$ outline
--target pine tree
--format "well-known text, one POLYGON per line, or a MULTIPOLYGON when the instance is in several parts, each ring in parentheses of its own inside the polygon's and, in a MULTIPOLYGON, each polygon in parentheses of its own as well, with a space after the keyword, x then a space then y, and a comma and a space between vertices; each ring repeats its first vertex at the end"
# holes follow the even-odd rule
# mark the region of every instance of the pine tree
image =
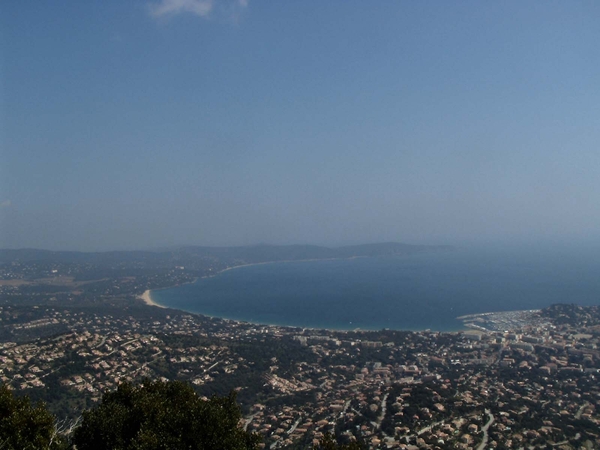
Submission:
POLYGON ((179 381, 166 382, 146 380, 138 386, 128 383, 121 384, 116 391, 104 394, 100 404, 94 409, 84 412, 81 425, 74 431, 73 442, 79 450, 241 450, 254 450, 258 448, 258 437, 241 429, 239 425, 241 414, 233 393, 226 397, 215 396, 208 400, 201 399, 190 385, 179 381))

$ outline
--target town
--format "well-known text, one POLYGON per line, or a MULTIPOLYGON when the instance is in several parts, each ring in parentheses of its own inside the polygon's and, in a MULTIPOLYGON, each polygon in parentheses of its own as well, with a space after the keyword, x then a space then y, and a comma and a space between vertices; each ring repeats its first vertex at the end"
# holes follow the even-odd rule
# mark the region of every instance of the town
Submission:
POLYGON ((598 448, 600 444, 600 348, 600 308, 558 304, 540 311, 504 312, 466 317, 467 330, 451 333, 394 331, 335 331, 280 327, 223 320, 145 305, 137 296, 147 289, 186 282, 197 276, 223 269, 224 263, 211 261, 194 272, 179 265, 162 269, 132 270, 122 267, 118 277, 108 271, 90 282, 80 275, 91 269, 76 263, 4 263, 0 288, 0 379, 17 392, 45 402, 60 419, 76 421, 82 411, 100 402, 103 393, 114 389, 123 381, 142 382, 145 378, 188 380, 202 396, 225 395, 235 390, 245 418, 241 426, 261 435, 263 448, 278 449, 312 448, 329 432, 340 442, 357 441, 372 449, 521 448, 598 448))

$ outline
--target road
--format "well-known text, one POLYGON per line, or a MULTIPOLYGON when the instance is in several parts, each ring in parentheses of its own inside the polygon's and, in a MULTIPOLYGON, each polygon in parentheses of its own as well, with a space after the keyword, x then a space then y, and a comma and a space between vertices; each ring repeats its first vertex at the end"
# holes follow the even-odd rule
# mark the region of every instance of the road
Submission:
POLYGON ((205 372, 205 373, 210 371, 211 370, 219 364, 222 362, 220 361, 218 361, 203 371, 205 372))
POLYGON ((381 429, 381 424, 384 418, 385 418, 386 410, 386 406, 387 399, 389 395, 387 392, 382 399, 380 407, 381 408, 381 412, 376 422, 374 421, 371 422, 373 426, 377 429, 381 429))
POLYGON ((348 409, 350 405, 350 400, 347 400, 345 403, 343 408, 341 412, 340 413, 339 418, 344 417, 344 416, 348 409))
POLYGON ((417 436, 419 436, 428 431, 439 425, 444 423, 444 420, 440 420, 442 421, 435 422, 417 431, 416 437, 417 436))
POLYGON ((295 430, 299 424, 302 419, 302 416, 300 416, 291 427, 287 432, 288 435, 292 434, 295 430))
POLYGON ((102 336, 101 342, 93 348, 96 349, 100 347, 105 344, 105 343, 107 339, 107 337, 106 336, 102 336))
POLYGON ((244 419, 244 423, 243 430, 246 431, 249 425, 252 421, 258 414, 258 412, 255 413, 249 416, 244 419))
POLYGON ((477 450, 484 450, 487 445, 488 441, 488 430, 489 426, 493 424, 495 419, 490 410, 486 408, 485 412, 488 416, 489 420, 486 424, 482 426, 483 437, 482 441, 478 447, 477 446, 477 450))
POLYGON ((581 417, 585 408, 589 406, 589 402, 586 401, 579 409, 577 413, 575 414, 575 418, 579 420, 581 417))
POLYGON ((133 375, 136 376, 146 367, 150 364, 156 361, 161 354, 162 354, 162 350, 159 350, 158 352, 151 356, 152 358, 151 360, 142 364, 137 370, 133 372, 133 375))
MULTIPOLYGON (((300 416, 292 426, 286 433, 289 435, 289 434, 293 433, 299 424, 302 419, 302 416, 300 416)), ((278 448, 281 444, 281 440, 280 442, 279 440, 272 443, 269 448, 272 449, 278 448)))

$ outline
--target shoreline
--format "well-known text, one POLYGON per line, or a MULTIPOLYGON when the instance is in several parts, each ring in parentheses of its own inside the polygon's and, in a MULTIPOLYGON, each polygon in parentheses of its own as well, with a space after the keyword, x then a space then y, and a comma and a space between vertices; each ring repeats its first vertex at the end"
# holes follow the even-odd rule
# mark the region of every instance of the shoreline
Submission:
MULTIPOLYGON (((267 324, 242 320, 213 316, 206 314, 184 310, 179 308, 175 308, 162 305, 152 299, 152 291, 169 289, 179 287, 188 284, 192 284, 196 282, 200 279, 204 279, 211 278, 230 270, 246 267, 270 264, 284 263, 301 262, 329 261, 342 260, 349 260, 359 258, 365 258, 369 256, 352 256, 354 257, 342 258, 310 259, 292 260, 270 261, 243 264, 227 267, 219 271, 201 277, 197 277, 192 280, 187 282, 165 287, 145 290, 141 295, 137 296, 137 299, 142 300, 146 306, 155 306, 164 309, 172 309, 191 314, 195 314, 210 318, 241 323, 249 323, 264 326, 272 326, 292 328, 311 328, 311 327, 298 327, 290 325, 267 324)), ((358 329, 352 330, 340 330, 330 329, 334 331, 371 331, 358 329)), ((312 327, 311 329, 325 330, 331 330, 327 328, 312 327)))
POLYGON ((298 325, 271 323, 219 316, 167 306, 156 303, 147 294, 151 290, 147 290, 137 298, 143 301, 148 306, 155 306, 164 309, 168 309, 181 312, 188 314, 200 316, 213 320, 219 320, 225 322, 262 327, 270 327, 307 330, 344 333, 348 332, 369 333, 384 331, 409 332, 412 333, 425 333, 423 332, 448 334, 461 333, 471 330, 471 328, 465 326, 464 323, 456 329, 446 329, 442 330, 429 328, 420 328, 416 329, 408 328, 393 328, 387 327, 365 328, 359 327, 351 328, 341 327, 343 328, 330 327, 298 325))
MULTIPOLYGON (((143 301, 146 306, 155 306, 164 309, 171 309, 187 313, 224 321, 242 324, 249 324, 259 326, 290 328, 297 328, 307 330, 317 330, 335 332, 374 332, 384 330, 419 333, 425 332, 450 333, 462 333, 471 331, 488 332, 494 331, 468 322, 471 320, 483 317, 519 313, 539 313, 541 309, 518 310, 506 311, 499 311, 469 314, 460 316, 453 318, 457 321, 462 322, 462 325, 456 329, 446 330, 435 330, 430 328, 420 329, 398 329, 385 327, 372 329, 366 328, 330 328, 315 326, 289 325, 282 324, 257 322, 250 320, 237 319, 225 317, 215 316, 208 314, 185 310, 180 308, 175 308, 162 305, 154 301, 151 294, 152 290, 148 289, 136 298, 143 301)), ((169 287, 154 289, 155 290, 167 289, 193 283, 201 279, 213 277, 223 272, 241 267, 245 267, 257 265, 269 264, 274 262, 265 262, 261 263, 253 263, 230 267, 216 273, 202 277, 196 278, 192 281, 169 287)), ((284 261, 287 262, 295 262, 293 261, 284 261)))
POLYGON ((161 305, 152 299, 152 291, 156 291, 178 287, 183 285, 196 283, 199 279, 211 278, 228 271, 239 268, 272 264, 302 262, 334 261, 361 258, 368 258, 368 256, 355 256, 347 258, 303 259, 297 260, 266 261, 234 265, 194 279, 190 281, 171 286, 147 290, 137 298, 141 300, 147 305, 159 307, 165 309, 172 309, 213 319, 223 320, 229 322, 249 324, 260 326, 269 326, 289 328, 297 328, 338 332, 373 332, 382 329, 395 330, 393 331, 422 332, 457 333, 471 331, 475 329, 490 331, 482 327, 480 328, 473 323, 469 323, 471 320, 491 316, 519 312, 539 312, 539 310, 528 310, 506 311, 475 313, 455 317, 454 320, 462 323, 455 328, 440 330, 435 330, 430 328, 416 329, 396 329, 387 327, 370 329, 357 327, 358 328, 328 328, 316 326, 308 326, 258 322, 243 319, 215 316, 209 314, 161 305))
POLYGON ((148 306, 153 306, 165 309, 167 309, 168 308, 153 301, 153 300, 151 296, 151 290, 149 289, 143 292, 140 296, 136 297, 141 300, 148 306))
POLYGON ((353 257, 341 258, 319 258, 305 259, 291 260, 269 261, 243 264, 229 267, 210 275, 205 276, 199 278, 208 278, 216 276, 224 272, 239 268, 271 264, 287 263, 304 262, 334 261, 351 260, 361 258, 367 258, 370 256, 351 256, 353 257))
POLYGON ((434 330, 429 328, 419 329, 398 329, 385 327, 372 329, 356 327, 357 328, 327 328, 315 326, 286 325, 270 323, 257 322, 250 320, 235 319, 186 310, 162 305, 153 300, 151 295, 152 291, 156 291, 175 288, 188 284, 192 284, 201 279, 211 278, 231 270, 247 267, 271 264, 303 262, 335 261, 344 260, 350 260, 362 258, 368 258, 371 256, 353 256, 345 258, 318 258, 291 260, 269 261, 249 263, 231 266, 207 275, 194 278, 193 280, 171 286, 149 289, 137 297, 141 300, 148 306, 154 306, 165 309, 170 309, 190 314, 194 314, 213 319, 243 324, 250 324, 260 326, 268 326, 288 328, 296 328, 337 332, 374 332, 382 330, 401 331, 417 333, 426 332, 453 333, 460 333, 470 329, 463 324, 459 328, 450 330, 434 330))

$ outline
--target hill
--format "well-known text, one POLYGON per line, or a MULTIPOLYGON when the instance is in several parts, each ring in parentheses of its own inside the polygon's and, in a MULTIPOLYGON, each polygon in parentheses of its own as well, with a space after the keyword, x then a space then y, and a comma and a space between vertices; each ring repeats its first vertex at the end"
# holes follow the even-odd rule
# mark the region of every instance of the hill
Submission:
POLYGON ((49 261, 63 263, 85 263, 101 265, 111 265, 116 263, 139 262, 154 265, 171 265, 174 261, 183 264, 196 260, 217 259, 231 263, 252 263, 276 261, 343 258, 374 256, 412 254, 425 252, 451 250, 451 246, 437 246, 415 245, 396 243, 378 243, 337 247, 333 248, 313 245, 262 245, 227 247, 184 246, 176 248, 156 251, 126 251, 92 252, 54 251, 34 249, 0 249, 0 263, 16 262, 49 261))

